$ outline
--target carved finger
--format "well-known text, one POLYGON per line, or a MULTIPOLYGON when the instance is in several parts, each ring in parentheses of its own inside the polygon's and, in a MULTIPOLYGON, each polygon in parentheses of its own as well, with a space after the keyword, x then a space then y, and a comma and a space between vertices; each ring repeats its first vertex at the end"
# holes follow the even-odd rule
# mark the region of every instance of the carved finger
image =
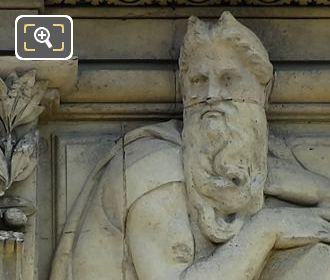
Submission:
POLYGON ((330 208, 317 208, 316 211, 318 215, 322 218, 327 221, 330 221, 330 208))
POLYGON ((326 222, 325 221, 322 225, 322 229, 318 232, 320 237, 320 241, 326 243, 330 243, 330 223, 326 222))

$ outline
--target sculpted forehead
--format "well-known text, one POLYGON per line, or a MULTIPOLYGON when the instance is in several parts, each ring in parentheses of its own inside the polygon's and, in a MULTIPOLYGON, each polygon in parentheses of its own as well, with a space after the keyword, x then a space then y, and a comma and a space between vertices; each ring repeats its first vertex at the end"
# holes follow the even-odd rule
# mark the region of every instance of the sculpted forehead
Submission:
POLYGON ((208 72, 210 68, 221 70, 230 69, 239 69, 243 67, 243 64, 237 52, 229 45, 222 42, 210 44, 206 42, 194 49, 191 55, 190 59, 188 63, 188 73, 194 71, 208 72))

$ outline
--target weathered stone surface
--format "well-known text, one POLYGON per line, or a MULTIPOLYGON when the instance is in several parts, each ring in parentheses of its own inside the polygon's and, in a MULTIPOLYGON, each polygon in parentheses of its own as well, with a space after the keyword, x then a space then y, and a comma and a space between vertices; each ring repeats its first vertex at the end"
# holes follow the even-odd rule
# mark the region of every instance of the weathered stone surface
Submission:
POLYGON ((155 19, 164 18, 187 18, 193 14, 201 18, 217 18, 223 11, 229 11, 237 18, 275 18, 279 19, 298 18, 302 19, 317 18, 329 18, 330 10, 319 7, 313 6, 313 8, 307 7, 297 7, 293 6, 289 8, 277 7, 257 7, 259 8, 245 6, 241 7, 218 6, 217 8, 206 6, 193 7, 185 6, 181 6, 174 9, 171 7, 148 7, 147 9, 139 7, 133 6, 128 9, 127 7, 116 7, 116 9, 111 9, 102 6, 98 7, 84 7, 83 9, 79 7, 69 6, 55 7, 57 6, 48 6, 45 10, 47 14, 51 14, 55 15, 60 14, 65 14, 75 18, 91 18, 91 14, 95 18, 124 19, 151 18, 155 19))
POLYGON ((105 103, 109 102, 116 103, 129 103, 172 102, 175 100, 176 89, 175 88, 175 76, 174 71, 160 70, 87 70, 81 72, 77 86, 77 90, 62 96, 60 101, 69 103, 88 102, 92 102, 105 103))
MULTIPOLYGON (((285 278, 297 280, 311 274, 316 279, 328 279, 327 260, 330 256, 328 245, 313 245, 320 242, 330 243, 330 213, 328 208, 330 201, 330 180, 322 169, 322 163, 314 165, 312 170, 308 166, 321 153, 325 154, 328 148, 319 142, 315 142, 315 153, 309 156, 304 147, 287 139, 269 135, 265 110, 273 81, 273 69, 265 49, 257 37, 248 29, 239 23, 228 13, 224 13, 217 24, 211 25, 196 18, 190 19, 180 58, 180 84, 184 107, 183 130, 179 121, 172 121, 140 127, 125 134, 98 163, 89 165, 87 169, 94 168, 85 180, 73 168, 73 185, 84 185, 73 190, 62 191, 62 205, 68 202, 63 219, 62 229, 52 266, 50 280, 79 279, 108 279, 110 274, 115 279, 151 279, 230 279, 234 280, 279 279, 277 273, 267 267, 281 266, 285 278), (323 249, 323 258, 319 262, 321 269, 306 272, 307 265, 319 249, 323 249), (269 196, 295 205, 274 203, 268 208, 264 198, 269 196), (295 265, 290 266, 276 253, 279 248, 295 265), (300 253, 292 253, 287 249, 301 247, 300 253), (275 253, 273 259, 267 259, 271 253, 275 253)), ((85 156, 81 147, 77 151, 73 166, 85 156)), ((69 162, 67 150, 62 147, 64 163, 69 162)), ((66 185, 67 176, 62 174, 62 185, 66 185)))
MULTIPOLYGON (((176 0, 171 3, 171 5, 185 5, 189 6, 210 5, 230 5, 235 6, 240 4, 251 5, 263 5, 261 6, 269 5, 274 6, 286 4, 299 5, 303 6, 307 5, 311 3, 318 5, 330 5, 330 2, 326 0, 314 0, 316 1, 308 0, 300 0, 296 1, 290 0, 278 0, 274 1, 260 0, 231 0, 227 1, 217 0, 203 0, 198 2, 189 0, 176 0)), ((89 3, 95 6, 107 4, 110 5, 122 6, 139 5, 153 5, 155 4, 165 6, 169 5, 168 1, 163 0, 159 0, 155 1, 147 0, 132 1, 122 0, 83 0, 46 0, 46 4, 51 5, 69 4, 74 5, 84 4, 89 3)))
POLYGON ((318 69, 306 65, 299 70, 286 69, 283 67, 279 67, 276 70, 276 78, 272 94, 270 100, 273 103, 295 103, 293 102, 302 103, 325 103, 329 102, 330 97, 328 89, 330 86, 329 76, 330 74, 330 70, 323 66, 318 69))
POLYGON ((4 56, 0 56, 0 78, 5 78, 11 73, 15 71, 20 74, 26 72, 30 70, 36 70, 36 75, 37 79, 43 80, 47 80, 50 88, 57 88, 64 95, 74 90, 77 82, 78 76, 78 59, 76 58, 66 61, 19 61, 16 57, 4 56))
POLYGON ((260 279, 263 280, 307 280, 311 279, 330 280, 330 269, 329 265, 330 259, 330 247, 323 244, 318 244, 285 251, 279 251, 272 255, 260 279), (304 274, 300 272, 304 270, 304 274))
POLYGON ((0 51, 14 51, 15 37, 15 21, 16 17, 22 14, 26 14, 27 15, 31 14, 33 15, 38 13, 38 11, 36 10, 1 10, 0 8, 0 51))
MULTIPOLYGON (((57 80, 57 76, 53 74, 39 76, 50 79, 51 84, 61 88, 59 99, 52 110, 42 119, 70 120, 74 119, 80 120, 149 118, 166 119, 176 115, 180 117, 182 110, 181 101, 182 97, 178 85, 178 73, 164 67, 162 70, 153 70, 145 64, 140 64, 140 68, 145 68, 145 70, 87 70, 89 65, 82 64, 77 87, 73 87, 75 79, 69 81, 70 75, 57 80), (67 89, 71 91, 63 91, 67 89)), ((281 64, 275 67, 276 76, 267 111, 267 119, 272 120, 318 120, 325 121, 329 119, 330 113, 328 89, 330 85, 328 77, 330 70, 319 64, 308 66, 300 66, 291 71, 281 64)), ((63 75, 71 70, 70 65, 59 66, 62 71, 63 75)), ((74 64, 72 71, 78 70, 74 64)), ((115 67, 112 63, 108 67, 115 67)))
POLYGON ((37 164, 37 151, 38 133, 36 129, 38 118, 44 109, 40 104, 41 100, 47 91, 48 85, 47 81, 36 80, 36 70, 31 70, 19 76, 16 72, 9 73, 4 80, 0 78, 0 139, 0 214, 1 243, 0 264, 0 278, 9 280, 14 279, 36 279, 37 275, 36 267, 37 261, 35 257, 36 251, 36 245, 35 241, 36 233, 36 217, 31 215, 35 213, 36 203, 36 195, 35 168, 37 164))
POLYGON ((0 261, 0 273, 2 279, 18 279, 22 278, 22 265, 23 267, 22 258, 24 250, 24 237, 22 233, 9 231, 0 231, 0 252, 1 256, 0 261))
MULTIPOLYGON (((144 63, 139 66, 146 69, 142 70, 81 70, 78 80, 76 90, 72 85, 75 80, 75 68, 72 69, 73 81, 68 81, 63 77, 58 77, 58 81, 51 82, 56 78, 51 75, 43 75, 42 69, 39 69, 41 78, 48 78, 53 86, 61 88, 61 102, 66 103, 84 103, 88 102, 93 103, 121 103, 154 103, 161 102, 174 103, 176 102, 181 103, 182 98, 177 84, 178 80, 178 72, 164 68, 163 70, 153 70, 144 63), (63 92, 67 87, 70 91, 67 90, 63 92)), ((321 65, 307 66, 300 66, 293 69, 279 65, 275 67, 276 77, 274 81, 274 86, 270 98, 270 103, 330 103, 330 96, 327 89, 330 87, 330 81, 328 78, 330 74, 330 70, 321 65)), ((69 72, 69 65, 63 65, 62 71, 64 76, 67 67, 69 72)), ((89 67, 83 64, 82 69, 89 67)), ((109 67, 114 66, 110 64, 109 67)))
MULTIPOLYGON (((169 19, 129 19, 124 21, 119 19, 74 19, 74 32, 75 36, 74 47, 74 53, 81 59, 121 59, 125 60, 150 59, 176 60, 178 57, 184 34, 186 30, 186 19, 180 19, 173 20, 169 19), (97 29, 97 33, 93 32, 97 29)), ((268 51, 269 51, 271 60, 280 61, 329 61, 328 48, 330 32, 327 27, 329 23, 329 19, 241 19, 242 22, 248 26, 258 35, 268 51), (306 45, 306 38, 310 39, 306 45)))
MULTIPOLYGON (((314 0, 307 6, 276 7, 282 0, 257 7, 249 6, 252 2, 243 0, 244 6, 212 6, 217 0, 204 0, 200 3, 156 0, 161 6, 137 7, 152 2, 148 0, 126 3, 120 1, 84 0, 84 5, 49 6, 40 0, 0 0, 0 55, 14 55, 14 18, 20 14, 66 14, 74 16, 76 49, 81 59, 65 62, 21 62, 12 57, 0 56, 0 78, 4 80, 12 71, 21 76, 28 71, 36 70, 36 81, 47 80, 51 89, 41 103, 48 110, 42 114, 38 169, 34 169, 36 151, 28 148, 36 142, 36 136, 24 137, 29 128, 21 125, 15 139, 25 139, 5 160, 0 155, 0 182, 11 183, 9 177, 25 180, 14 183, 0 199, 0 229, 7 228, 0 232, 0 279, 47 280, 53 263, 53 279, 66 279, 62 269, 67 263, 76 279, 111 279, 115 280, 209 278, 277 280, 329 279, 329 246, 318 242, 329 243, 329 213, 330 115, 328 33, 330 10, 320 7, 314 0), (193 45, 194 54, 187 64, 207 76, 194 78, 181 89, 178 84, 192 73, 178 76, 177 61, 189 15, 195 15, 213 23, 226 8, 256 33, 269 53, 277 75, 265 109, 261 105, 266 97, 255 82, 255 71, 248 65, 244 51, 207 39, 209 44, 193 45), (223 77, 213 79, 224 67, 232 63, 244 82, 236 89, 224 90, 223 77), (195 95, 192 83, 199 86, 197 97, 208 98, 208 104, 182 103, 181 90, 187 90, 188 100, 195 95), (180 120, 157 124, 158 120, 181 119, 184 111, 184 133, 180 120), (206 77, 216 86, 208 88, 200 84, 206 77), (255 265, 267 250, 268 257, 262 266, 255 265), (249 259, 252 264, 246 274, 242 272, 249 259), (55 249, 64 253, 52 261, 55 249), (265 111, 271 136, 267 139, 265 111), (126 7, 108 7, 108 2, 126 7), (212 104, 213 97, 218 97, 219 104, 212 104)), ((21 120, 11 112, 11 102, 2 97, 0 102, 6 103, 0 124, 9 120, 21 120)), ((3 143, 9 143, 8 138, 0 137, 0 150, 5 149, 3 143)), ((196 21, 193 25, 198 30, 204 24, 196 21)), ((214 25, 202 34, 211 34, 214 25)))
POLYGON ((44 1, 42 0, 2 0, 0 3, 0 9, 4 9, 9 8, 14 9, 12 8, 21 9, 31 9, 33 8, 40 9, 44 7, 44 1))

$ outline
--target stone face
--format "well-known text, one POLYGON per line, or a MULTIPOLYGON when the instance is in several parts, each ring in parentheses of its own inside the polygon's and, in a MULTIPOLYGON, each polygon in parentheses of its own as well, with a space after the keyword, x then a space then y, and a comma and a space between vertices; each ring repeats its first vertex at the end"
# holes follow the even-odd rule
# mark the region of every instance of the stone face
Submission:
MULTIPOLYGON (((269 134, 265 112, 273 82, 273 69, 266 50, 254 33, 235 20, 227 11, 216 24, 206 23, 191 17, 181 51, 179 75, 184 108, 183 127, 181 122, 173 120, 167 122, 140 127, 129 132, 119 139, 98 163, 93 162, 94 168, 87 167, 90 174, 84 182, 77 174, 71 175, 72 185, 83 184, 82 190, 68 189, 61 191, 66 209, 61 214, 59 237, 50 275, 50 280, 95 279, 135 280, 172 279, 184 280, 211 279, 241 280, 290 279, 329 279, 329 266, 330 252, 328 246, 318 242, 330 243, 330 187, 329 173, 322 163, 310 164, 329 152, 327 146, 320 139, 311 144, 314 152, 307 154, 306 146, 309 140, 289 141, 269 134)), ((81 148, 72 154, 81 158, 88 157, 81 148)), ((68 150, 65 148, 65 160, 70 161, 68 150)))
POLYGON ((258 0, 227 1, 215 0, 135 0, 0 0, 0 188, 4 194, 0 198, 0 280, 93 279, 135 280, 140 279, 221 279, 286 280, 329 279, 329 178, 330 154, 329 35, 330 9, 323 8, 330 0, 280 0, 276 1, 258 0), (14 57, 14 19, 21 14, 65 14, 73 16, 75 52, 78 57, 68 61, 20 61, 14 57), (249 31, 227 14, 217 21, 224 10, 229 10, 249 31), (42 95, 44 79, 48 82, 47 92, 42 95), (40 138, 34 131, 38 117, 40 138), (190 15, 196 15, 204 21, 193 18, 187 20, 190 15), (269 60, 274 64, 274 78, 269 60), (177 68, 181 49, 181 64, 177 68))

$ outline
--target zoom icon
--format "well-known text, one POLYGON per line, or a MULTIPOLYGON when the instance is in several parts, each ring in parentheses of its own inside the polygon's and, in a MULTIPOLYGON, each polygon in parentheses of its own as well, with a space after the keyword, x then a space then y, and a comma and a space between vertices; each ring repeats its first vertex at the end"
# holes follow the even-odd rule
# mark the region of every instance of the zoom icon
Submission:
POLYGON ((44 27, 40 27, 36 29, 34 33, 34 38, 37 42, 42 43, 46 43, 47 47, 51 49, 53 47, 50 41, 49 42, 50 34, 50 33, 48 29, 44 27))
POLYGON ((66 60, 72 58, 73 48, 73 25, 71 17, 62 15, 51 16, 47 15, 21 15, 16 18, 15 25, 15 53, 17 58, 21 60, 66 60))

